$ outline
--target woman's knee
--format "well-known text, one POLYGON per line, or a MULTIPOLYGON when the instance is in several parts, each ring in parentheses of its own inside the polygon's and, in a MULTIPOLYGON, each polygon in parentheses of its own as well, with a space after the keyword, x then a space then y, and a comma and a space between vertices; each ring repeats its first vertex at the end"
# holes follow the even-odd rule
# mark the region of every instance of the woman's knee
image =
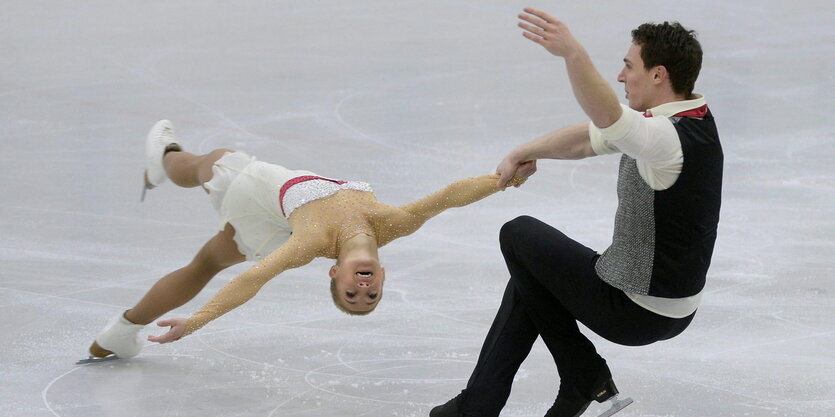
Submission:
POLYGON ((213 169, 214 163, 228 153, 234 152, 234 150, 223 148, 218 148, 204 155, 198 168, 198 179, 200 184, 203 184, 211 180, 213 176, 213 169))
POLYGON ((233 240, 234 230, 229 224, 225 229, 213 238, 208 241, 195 256, 189 265, 202 275, 209 275, 213 276, 225 269, 229 267, 244 261, 246 257, 238 252, 236 244, 233 240))
POLYGON ((212 163, 223 157, 226 153, 231 153, 235 152, 234 150, 226 148, 219 148, 211 151, 207 154, 207 157, 212 160, 212 163))
POLYGON ((188 266, 191 269, 194 276, 199 276, 209 280, 221 271, 227 267, 222 265, 214 259, 201 252, 196 255, 188 266))
POLYGON ((212 278, 222 271, 245 260, 243 259, 232 258, 231 256, 224 259, 221 259, 209 256, 205 253, 201 252, 194 257, 188 267, 191 269, 195 277, 199 277, 202 279, 208 280, 212 278))

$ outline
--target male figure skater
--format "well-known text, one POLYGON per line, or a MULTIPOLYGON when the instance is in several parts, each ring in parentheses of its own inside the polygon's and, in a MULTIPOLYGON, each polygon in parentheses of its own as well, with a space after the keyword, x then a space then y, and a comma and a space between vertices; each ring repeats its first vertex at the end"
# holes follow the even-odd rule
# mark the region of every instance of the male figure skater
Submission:
MULTIPOLYGON (((348 314, 363 315, 373 311, 382 297, 385 271, 380 263, 377 249, 396 239, 413 233, 429 219, 447 209, 471 204, 498 191, 498 174, 480 176, 457 181, 428 196, 400 207, 391 206, 377 201, 368 183, 325 178, 308 171, 290 170, 284 167, 259 161, 244 153, 221 148, 200 156, 182 151, 169 121, 156 122, 146 140, 147 165, 144 188, 150 189, 169 179, 181 187, 203 187, 221 217, 220 232, 208 241, 188 265, 161 278, 134 307, 115 316, 95 339, 89 350, 93 358, 117 357, 126 358, 136 356, 144 345, 137 335, 141 328, 190 300, 221 270, 245 260, 257 261, 255 265, 224 286, 204 307, 189 318, 161 320, 157 324, 171 329, 161 336, 149 336, 149 341, 161 343, 172 342, 195 331, 214 319, 254 297, 264 284, 285 270, 305 265, 317 257, 336 259, 329 271, 332 299, 337 308, 348 314)), ((518 187, 523 181, 515 179, 511 182, 518 187)))
MULTIPOLYGON (((591 122, 560 129, 516 148, 499 164, 500 186, 513 176, 526 177, 536 172, 536 159, 579 159, 602 154, 622 153, 617 185, 618 201, 612 245, 600 255, 539 220, 524 215, 505 224, 500 233, 500 244, 511 278, 466 388, 455 398, 429 412, 431 417, 498 416, 510 393, 513 377, 539 335, 555 359, 560 378, 559 391, 546 417, 579 417, 591 402, 612 399, 618 393, 606 362, 577 327, 577 320, 609 341, 636 347, 675 337, 689 325, 700 302, 716 236, 720 207, 723 155, 713 117, 701 95, 692 93, 701 65, 702 49, 694 34, 677 23, 643 24, 632 32, 632 42, 617 80, 625 85, 628 107, 619 104, 614 91, 599 75, 581 44, 572 35, 564 23, 542 11, 528 8, 519 17, 524 36, 564 60, 574 95, 591 122)), ((629 403, 616 402, 604 415, 609 416, 629 403)))

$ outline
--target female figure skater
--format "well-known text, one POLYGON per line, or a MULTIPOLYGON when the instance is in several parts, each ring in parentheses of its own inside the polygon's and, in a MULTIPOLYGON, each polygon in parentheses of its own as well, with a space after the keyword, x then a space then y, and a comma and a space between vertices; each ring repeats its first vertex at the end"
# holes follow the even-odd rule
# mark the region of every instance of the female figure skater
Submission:
MULTIPOLYGON (((498 175, 488 175, 460 180, 426 197, 398 208, 378 202, 367 183, 324 178, 308 171, 295 171, 259 161, 245 153, 220 148, 201 156, 182 151, 169 121, 163 120, 153 126, 146 140, 147 168, 145 174, 145 190, 153 188, 168 179, 182 187, 202 186, 221 218, 221 231, 207 242, 188 265, 161 278, 134 307, 114 317, 95 339, 89 349, 93 358, 109 357, 129 358, 139 354, 143 344, 137 335, 141 328, 190 300, 220 271, 245 260, 256 261, 255 265, 224 286, 205 306, 188 319, 180 318, 161 320, 157 325, 171 328, 161 336, 148 336, 149 341, 160 343, 172 342, 192 333, 208 323, 252 298, 266 282, 286 270, 306 265, 317 257, 335 258, 336 262, 329 270, 332 296, 335 306, 347 314, 364 315, 374 310, 382 297, 385 272, 379 261, 377 249, 396 239, 413 233, 426 221, 446 209, 470 204, 498 191, 498 175)), ((515 177, 510 185, 519 186, 525 180, 515 177)))

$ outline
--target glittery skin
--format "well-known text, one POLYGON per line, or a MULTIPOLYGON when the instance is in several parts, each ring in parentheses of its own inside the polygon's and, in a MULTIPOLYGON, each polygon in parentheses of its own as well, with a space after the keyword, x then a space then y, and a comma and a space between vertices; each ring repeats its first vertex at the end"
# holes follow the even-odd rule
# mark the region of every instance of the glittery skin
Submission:
MULTIPOLYGON (((187 320, 185 335, 192 333, 209 322, 251 299, 266 282, 284 271, 305 265, 318 257, 337 259, 342 243, 361 233, 375 238, 379 248, 398 238, 412 234, 428 220, 446 209, 468 205, 499 191, 496 186, 499 176, 495 174, 470 178, 454 182, 446 187, 414 202, 398 207, 379 202, 372 192, 353 189, 342 189, 323 198, 302 200, 296 199, 292 204, 297 204, 287 218, 294 232, 283 245, 226 285, 200 310, 187 320)), ((513 179, 509 185, 521 184, 522 180, 513 179)), ((330 191, 322 188, 317 192, 326 194, 330 191)), ((308 187, 322 187, 310 183, 308 187)))

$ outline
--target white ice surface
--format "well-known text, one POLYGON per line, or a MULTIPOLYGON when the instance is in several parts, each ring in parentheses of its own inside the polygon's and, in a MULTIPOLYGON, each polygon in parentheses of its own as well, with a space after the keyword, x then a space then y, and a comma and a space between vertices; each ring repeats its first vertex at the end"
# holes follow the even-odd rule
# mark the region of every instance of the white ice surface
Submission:
MULTIPOLYGON (((698 30, 707 55, 696 91, 704 93, 716 117, 726 154, 724 200, 719 236, 703 304, 690 328, 677 339, 645 347, 621 347, 592 336, 611 366, 620 389, 637 401, 617 416, 835 416, 835 126, 832 121, 835 62, 835 7, 831 1, 593 2, 307 0, 267 1, 3 1, 0 13, 0 261, 0 416, 426 416, 431 406, 445 402, 465 385, 507 280, 496 237, 502 223, 520 214, 535 215, 596 250, 609 245, 615 204, 616 156, 572 162, 544 162, 526 186, 435 218, 416 234, 380 251, 389 274, 385 300, 374 315, 358 319, 342 315, 330 304, 324 260, 281 275, 251 302, 176 344, 149 346, 137 359, 76 367, 95 333, 112 315, 133 305, 158 277, 184 264, 215 231, 216 218, 202 192, 164 185, 139 204, 144 133, 156 119, 171 118, 187 150, 204 152, 220 146, 242 149, 263 159, 329 176, 369 181, 383 202, 402 204, 459 178, 490 172, 509 149, 544 132, 585 119, 570 91, 562 62, 520 36, 515 16, 523 6, 536 5, 566 20, 620 96, 623 88, 614 81, 629 43, 629 31, 644 21, 678 20, 698 30)), ((520 371, 503 416, 541 416, 553 400, 559 380, 549 355, 539 341, 520 371)), ((244 267, 236 267, 219 275, 199 297, 170 315, 187 317, 244 267)))

